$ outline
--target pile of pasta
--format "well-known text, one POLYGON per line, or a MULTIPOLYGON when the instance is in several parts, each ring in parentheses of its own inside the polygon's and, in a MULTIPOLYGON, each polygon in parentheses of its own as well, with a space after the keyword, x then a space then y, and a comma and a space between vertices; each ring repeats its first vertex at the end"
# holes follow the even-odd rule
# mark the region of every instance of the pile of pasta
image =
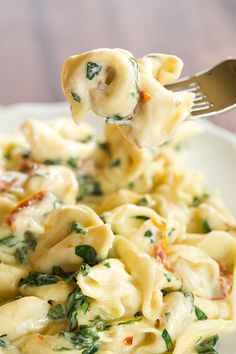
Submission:
POLYGON ((183 163, 190 132, 186 127, 171 141, 157 148, 141 149, 125 140, 117 127, 111 126, 106 127, 104 140, 97 140, 94 130, 84 122, 78 127, 69 119, 62 118, 44 123, 34 120, 24 122, 18 135, 1 136, 0 145, 0 354, 53 354, 57 352, 67 352, 71 354, 166 353, 182 354, 187 353, 217 353, 216 345, 220 336, 235 329, 236 311, 235 265, 236 261, 236 232, 234 220, 221 201, 217 193, 206 190, 202 175, 198 172, 186 169, 183 163))

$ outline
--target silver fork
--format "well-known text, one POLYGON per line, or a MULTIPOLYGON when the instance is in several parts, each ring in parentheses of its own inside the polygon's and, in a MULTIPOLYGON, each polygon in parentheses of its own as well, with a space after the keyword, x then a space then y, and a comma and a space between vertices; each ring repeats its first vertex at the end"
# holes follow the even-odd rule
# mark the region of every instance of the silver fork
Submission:
MULTIPOLYGON (((185 91, 194 93, 195 95, 194 104, 192 110, 191 115, 198 118, 207 118, 227 111, 236 108, 236 59, 230 58, 221 62, 212 68, 200 72, 190 77, 184 78, 166 86, 167 89, 177 92, 185 91)), ((116 117, 107 118, 106 123, 118 125, 130 125, 132 120, 115 116, 116 117)))

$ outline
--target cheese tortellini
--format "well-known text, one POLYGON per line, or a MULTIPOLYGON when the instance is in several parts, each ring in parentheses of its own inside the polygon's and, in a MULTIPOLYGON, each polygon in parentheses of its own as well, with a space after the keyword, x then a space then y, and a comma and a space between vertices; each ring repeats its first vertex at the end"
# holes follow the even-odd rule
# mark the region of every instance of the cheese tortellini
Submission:
POLYGON ((203 177, 199 172, 187 169, 184 165, 188 141, 197 131, 188 121, 173 138, 162 146, 140 149, 133 142, 140 146, 159 145, 162 139, 167 140, 190 111, 192 96, 173 93, 165 89, 164 85, 178 78, 182 67, 181 61, 175 57, 155 54, 139 59, 137 63, 128 51, 103 49, 69 59, 64 68, 65 92, 70 101, 74 117, 79 122, 90 108, 100 116, 132 120, 132 126, 106 126, 103 140, 96 140, 93 129, 86 124, 77 125, 63 118, 43 123, 33 120, 25 121, 18 136, 4 137, 0 142, 0 354, 54 354, 59 351, 74 354, 181 354, 216 353, 219 337, 236 329, 236 226, 233 217, 223 204, 218 194, 206 188, 203 177), (153 124, 156 128, 147 130, 153 124))
POLYGON ((174 93, 163 86, 178 79, 182 70, 183 64, 179 58, 173 55, 157 54, 150 54, 136 60, 130 52, 120 49, 97 49, 80 55, 76 55, 67 59, 62 70, 62 85, 66 98, 70 105, 73 118, 78 124, 90 109, 99 116, 121 122, 120 128, 122 132, 129 141, 141 147, 147 147, 160 145, 171 139, 179 126, 190 114, 194 95, 186 92, 174 93), (122 126, 122 120, 126 121, 122 126), (131 124, 126 125, 127 121, 131 124))

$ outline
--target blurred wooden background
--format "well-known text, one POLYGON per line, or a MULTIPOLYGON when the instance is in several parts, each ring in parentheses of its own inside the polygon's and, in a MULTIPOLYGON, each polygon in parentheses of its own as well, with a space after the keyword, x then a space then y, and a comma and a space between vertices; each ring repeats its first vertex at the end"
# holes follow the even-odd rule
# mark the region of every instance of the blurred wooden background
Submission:
MULTIPOLYGON (((229 55, 236 57, 236 0, 200 0, 196 1, 186 0, 18 0, 0 0, 0 104, 9 104, 19 102, 50 102, 63 100, 60 85, 60 72, 62 64, 66 57, 81 52, 95 48, 104 47, 119 47, 129 49, 136 56, 140 56, 150 52, 160 52, 176 54, 183 59, 185 66, 183 74, 187 75, 216 63, 229 55)), ((215 119, 216 123, 236 132, 236 113, 231 112, 223 115, 219 118, 215 119)))

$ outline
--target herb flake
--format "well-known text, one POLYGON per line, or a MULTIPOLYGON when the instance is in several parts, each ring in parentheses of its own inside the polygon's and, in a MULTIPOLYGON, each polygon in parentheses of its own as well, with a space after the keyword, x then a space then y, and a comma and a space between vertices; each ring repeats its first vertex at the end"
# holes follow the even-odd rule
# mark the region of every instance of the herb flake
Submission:
POLYGON ((49 319, 56 320, 60 320, 66 317, 64 316, 66 315, 64 306, 61 304, 56 304, 56 305, 50 308, 48 312, 48 315, 47 315, 49 319))
POLYGON ((219 336, 217 335, 215 335, 203 341, 198 344, 196 344, 195 348, 197 352, 197 353, 202 354, 209 354, 218 353, 214 348, 219 340, 219 336))
POLYGON ((91 246, 89 245, 79 245, 75 247, 75 254, 80 257, 86 262, 84 263, 90 264, 88 265, 92 266, 98 263, 97 258, 97 253, 95 249, 91 246))
POLYGON ((208 318, 206 314, 199 308, 196 306, 195 307, 195 314, 198 320, 207 320, 208 318))
POLYGON ((71 94, 74 100, 80 103, 81 102, 81 98, 76 92, 72 91, 71 90, 71 94))
POLYGON ((84 295, 79 287, 76 287, 68 296, 66 306, 66 314, 68 318, 69 322, 69 326, 70 330, 74 330, 78 327, 77 316, 77 312, 80 308, 83 314, 84 314, 88 311, 89 307, 89 303, 88 298, 84 295))
POLYGON ((13 235, 9 235, 5 237, 0 239, 0 247, 3 246, 12 247, 16 245, 17 241, 16 242, 16 237, 13 235))
POLYGON ((91 267, 86 263, 82 264, 80 268, 80 272, 81 272, 83 276, 87 276, 89 272, 91 267))
POLYGON ((91 80, 96 76, 94 75, 98 75, 102 68, 102 65, 100 65, 96 63, 92 62, 88 62, 87 65, 87 74, 86 78, 90 80, 91 80))
POLYGON ((27 277, 21 279, 18 286, 20 287, 23 286, 40 286, 58 283, 58 279, 55 275, 47 274, 40 273, 31 271, 27 277))
POLYGON ((72 232, 76 232, 76 233, 85 235, 87 230, 78 222, 77 223, 76 221, 72 223, 71 230, 72 232))
POLYGON ((172 339, 167 330, 165 328, 162 333, 162 337, 164 340, 168 351, 171 351, 173 348, 173 344, 172 339))

